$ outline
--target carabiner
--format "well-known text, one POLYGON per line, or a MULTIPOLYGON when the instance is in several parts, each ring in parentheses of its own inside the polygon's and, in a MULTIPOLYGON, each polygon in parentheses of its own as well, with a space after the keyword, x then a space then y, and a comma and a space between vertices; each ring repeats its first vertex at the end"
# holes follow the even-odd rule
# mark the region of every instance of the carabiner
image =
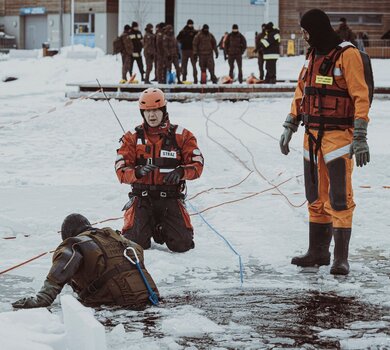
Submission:
POLYGON ((123 253, 124 257, 128 260, 133 264, 136 265, 138 262, 139 264, 139 259, 135 249, 132 247, 129 247, 125 248, 125 249, 123 253), (137 261, 134 261, 131 257, 127 255, 127 250, 132 250, 134 254, 135 260, 137 261))

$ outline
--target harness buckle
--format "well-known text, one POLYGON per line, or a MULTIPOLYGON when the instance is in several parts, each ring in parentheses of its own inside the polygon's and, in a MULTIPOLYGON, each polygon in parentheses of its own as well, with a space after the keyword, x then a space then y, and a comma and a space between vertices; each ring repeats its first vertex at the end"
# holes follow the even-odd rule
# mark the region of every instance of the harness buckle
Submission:
POLYGON ((144 197, 148 196, 148 192, 149 191, 145 190, 143 192, 142 190, 141 196, 144 197))
POLYGON ((160 193, 160 197, 165 198, 167 197, 167 193, 162 191, 160 193))

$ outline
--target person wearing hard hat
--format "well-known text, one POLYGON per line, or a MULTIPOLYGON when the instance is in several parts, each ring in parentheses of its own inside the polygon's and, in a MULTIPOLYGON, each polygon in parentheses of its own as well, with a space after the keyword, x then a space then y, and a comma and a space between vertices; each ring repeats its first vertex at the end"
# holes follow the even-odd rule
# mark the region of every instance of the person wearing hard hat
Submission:
POLYGON ((195 136, 188 130, 178 125, 171 124, 167 110, 164 93, 158 88, 148 88, 141 93, 139 100, 139 108, 144 121, 131 132, 127 132, 121 139, 121 146, 117 151, 117 158, 115 164, 116 173, 120 182, 131 185, 132 189, 129 195, 130 200, 125 206, 124 224, 122 232, 125 237, 141 245, 145 250, 151 246, 151 237, 157 243, 166 244, 169 249, 176 252, 184 252, 194 248, 193 231, 189 215, 184 204, 186 180, 193 180, 201 176, 203 169, 204 159, 198 146, 195 136))
POLYGON ((64 220, 61 229, 62 242, 54 252, 52 266, 41 289, 35 296, 23 298, 13 303, 13 307, 19 309, 45 307, 50 306, 60 293, 66 283, 70 284, 82 303, 87 306, 113 305, 139 308, 152 302, 155 306, 158 302, 159 293, 152 278, 144 266, 143 250, 139 245, 124 238, 120 232, 107 227, 100 229, 92 227, 88 219, 79 213, 69 214, 64 220), (134 264, 139 258, 139 265, 134 264))

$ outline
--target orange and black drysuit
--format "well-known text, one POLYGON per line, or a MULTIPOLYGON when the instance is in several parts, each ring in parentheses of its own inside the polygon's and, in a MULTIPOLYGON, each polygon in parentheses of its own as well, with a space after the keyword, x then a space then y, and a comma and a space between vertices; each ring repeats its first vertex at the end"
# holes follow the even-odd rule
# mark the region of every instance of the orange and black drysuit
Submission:
POLYGON ((310 222, 325 224, 332 223, 334 228, 351 228, 353 211, 356 205, 353 200, 352 179, 353 160, 349 158, 349 152, 352 141, 354 120, 359 118, 369 121, 368 114, 372 98, 372 72, 369 59, 349 42, 343 42, 325 55, 316 55, 315 48, 308 53, 303 69, 300 74, 290 113, 292 117, 301 119, 305 127, 304 150, 304 166, 306 197, 309 202, 308 206, 310 218, 310 222))
POLYGON ((192 180, 200 177, 202 173, 204 160, 201 152, 198 147, 196 139, 192 133, 180 126, 166 123, 163 127, 151 128, 145 124, 136 127, 134 131, 126 133, 121 139, 122 145, 117 151, 117 159, 115 165, 116 173, 120 182, 132 185, 132 190, 129 194, 130 200, 125 207, 125 217, 123 233, 126 238, 130 238, 145 249, 149 248, 152 236, 157 243, 166 243, 169 249, 173 251, 184 252, 194 247, 193 238, 193 230, 189 215, 184 204, 185 180, 192 180), (183 167, 184 174, 179 185, 164 185, 164 176, 178 167, 183 167), (135 167, 147 164, 154 164, 159 168, 139 179, 135 175, 135 167))

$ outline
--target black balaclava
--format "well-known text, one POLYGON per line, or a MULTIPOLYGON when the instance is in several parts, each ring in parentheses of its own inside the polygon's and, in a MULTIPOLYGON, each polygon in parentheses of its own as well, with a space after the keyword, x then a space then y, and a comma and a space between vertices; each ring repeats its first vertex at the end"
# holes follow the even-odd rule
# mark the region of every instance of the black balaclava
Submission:
POLYGON ((301 27, 306 30, 309 34, 309 38, 308 42, 311 47, 316 49, 316 53, 326 55, 334 48, 342 42, 340 38, 331 26, 329 18, 326 13, 319 9, 313 9, 306 12, 302 17, 300 23, 301 27))
POLYGON ((61 227, 61 231, 62 239, 64 240, 68 238, 73 237, 92 228, 92 227, 88 219, 82 215, 80 214, 75 213, 68 215, 64 220, 61 227))
POLYGON ((204 24, 202 28, 202 31, 204 34, 208 34, 209 32, 209 26, 206 24, 204 24))

